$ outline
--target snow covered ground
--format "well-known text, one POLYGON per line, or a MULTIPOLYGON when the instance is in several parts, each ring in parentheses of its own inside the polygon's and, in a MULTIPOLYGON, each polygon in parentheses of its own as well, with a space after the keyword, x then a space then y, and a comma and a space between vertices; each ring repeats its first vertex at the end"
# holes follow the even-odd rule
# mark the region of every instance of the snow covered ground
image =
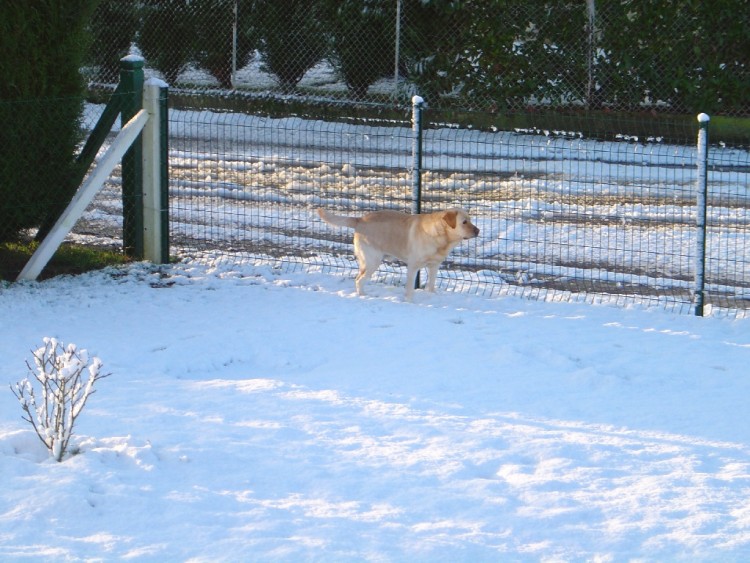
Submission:
POLYGON ((750 556, 750 425, 748 419, 750 340, 747 321, 674 315, 658 310, 538 302, 509 297, 493 299, 446 291, 434 295, 418 292, 413 304, 402 302, 403 287, 373 283, 371 297, 356 297, 350 277, 243 264, 190 262, 162 268, 144 266, 0 287, 0 383, 12 384, 26 376, 25 361, 46 335, 77 344, 101 358, 112 377, 100 381, 76 428, 78 454, 55 464, 22 416, 21 408, 9 389, 0 393, 0 561, 665 561, 746 561, 750 556))

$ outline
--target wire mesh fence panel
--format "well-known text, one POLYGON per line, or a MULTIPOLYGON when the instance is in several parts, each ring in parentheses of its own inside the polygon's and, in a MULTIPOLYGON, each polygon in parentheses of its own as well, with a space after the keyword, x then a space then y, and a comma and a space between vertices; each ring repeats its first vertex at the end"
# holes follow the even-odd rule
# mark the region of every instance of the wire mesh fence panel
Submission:
POLYGON ((145 56, 148 67, 177 89, 199 91, 234 88, 247 92, 324 97, 331 100, 407 102, 415 92, 430 100, 433 107, 497 112, 557 107, 697 114, 701 111, 745 116, 750 109, 745 87, 750 79, 750 15, 743 0, 724 1, 721 7, 684 0, 644 3, 579 0, 572 2, 473 0, 462 2, 426 2, 419 0, 289 0, 102 0, 90 27, 95 37, 86 71, 93 82, 114 82, 118 59, 131 50, 145 56))
MULTIPOLYGON (((431 123, 429 110, 423 135, 421 208, 424 213, 451 207, 466 207, 482 235, 455 248, 440 271, 438 283, 443 288, 489 295, 512 294, 559 300, 582 299, 622 303, 659 303, 686 313, 692 309, 696 266, 696 151, 690 138, 695 130, 682 130, 684 144, 676 143, 677 128, 668 142, 661 138, 600 140, 584 134, 585 120, 577 133, 539 130, 479 131, 431 123)), ((315 268, 353 276, 356 268, 351 249, 351 233, 334 229, 320 221, 313 211, 320 206, 350 216, 385 208, 408 211, 413 207, 412 148, 414 133, 408 120, 374 121, 353 116, 348 121, 262 117, 239 112, 171 110, 170 119, 171 224, 173 251, 181 257, 208 255, 219 261, 253 260, 280 263, 289 268, 315 268)), ((708 163, 708 227, 706 247, 707 303, 718 310, 740 311, 746 309, 750 276, 745 244, 750 232, 747 215, 750 172, 747 147, 712 143, 708 163)), ((121 246, 123 201, 118 167, 68 239, 94 245, 121 246)), ((391 261, 379 274, 392 282, 403 283, 403 265, 391 261)), ((90 130, 102 106, 88 104, 81 125, 90 130)))
MULTIPOLYGON (((449 266, 473 271, 472 279, 487 292, 501 291, 557 298, 574 293, 613 296, 620 301, 630 295, 638 301, 660 299, 690 306, 694 256, 694 149, 688 146, 633 142, 608 142, 584 139, 582 134, 518 132, 487 133, 441 129, 426 134, 427 180, 424 192, 429 206, 460 204, 470 210, 482 232, 479 238, 454 252, 449 266), (490 289, 480 281, 485 278, 490 281, 490 289)), ((454 273, 451 285, 459 284, 454 273)))
POLYGON ((236 113, 173 111, 171 125, 172 241, 183 253, 192 254, 221 250, 241 259, 253 258, 281 260, 288 264, 320 262, 320 255, 327 255, 324 265, 329 268, 353 268, 349 250, 352 233, 338 232, 323 224, 314 212, 314 208, 323 207, 355 215, 385 207, 407 209, 404 172, 410 139, 408 127, 376 126, 290 118, 268 118, 236 113), (336 258, 345 253, 347 259, 336 258))
MULTIPOLYGON (((696 270, 696 152, 691 137, 696 130, 683 130, 683 145, 673 140, 624 138, 599 141, 580 132, 520 131, 475 131, 432 123, 423 131, 421 203, 422 213, 459 206, 467 209, 481 232, 480 237, 460 244, 449 256, 440 271, 438 285, 446 289, 491 295, 512 294, 548 299, 657 304, 682 312, 692 312, 696 270)), ((179 255, 194 256, 209 252, 213 260, 260 260, 283 264, 286 268, 314 268, 354 276, 356 269, 350 233, 323 224, 313 211, 319 207, 354 216, 385 208, 409 211, 412 207, 412 132, 409 122, 374 123, 352 118, 347 123, 297 118, 269 118, 236 113, 172 111, 172 239, 179 255)), ((742 307, 746 283, 744 241, 750 234, 743 214, 750 185, 746 149, 714 146, 710 149, 710 197, 707 273, 710 306, 734 310, 742 307)), ((403 265, 391 261, 379 273, 392 282, 403 284, 403 265)))
POLYGON ((709 302, 719 307, 731 309, 747 309, 750 305, 750 204, 750 151, 737 148, 728 148, 715 144, 709 148, 708 169, 708 183, 709 187, 707 220, 706 253, 706 279, 709 302))

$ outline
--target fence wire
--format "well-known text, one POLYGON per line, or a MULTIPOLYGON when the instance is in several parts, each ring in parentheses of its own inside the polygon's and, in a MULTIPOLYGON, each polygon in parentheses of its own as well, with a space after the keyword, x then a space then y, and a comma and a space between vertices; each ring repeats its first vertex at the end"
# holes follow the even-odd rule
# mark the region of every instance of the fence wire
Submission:
POLYGON ((285 0, 102 0, 90 27, 95 37, 86 71, 92 82, 116 82, 118 59, 129 52, 144 55, 148 67, 177 89, 199 92, 215 89, 235 89, 244 93, 294 95, 376 102, 407 102, 415 92, 430 100, 432 107, 494 112, 525 110, 530 107, 562 107, 699 114, 747 115, 750 109, 747 88, 750 79, 750 13, 744 0, 727 0, 717 3, 674 0, 647 2, 580 0, 569 2, 486 0, 285 0))
MULTIPOLYGON (((513 294, 546 299, 658 304, 680 312, 692 312, 697 251, 695 127, 674 126, 672 136, 683 133, 683 144, 661 139, 596 140, 580 132, 522 131, 476 131, 430 123, 427 111, 427 127, 423 134, 422 212, 429 212, 450 207, 465 207, 481 231, 480 237, 456 247, 440 271, 439 288, 490 295, 513 294)), ((298 118, 269 118, 236 113, 172 111, 172 241, 180 255, 225 260, 271 261, 284 267, 321 270, 353 277, 357 271, 351 247, 352 232, 333 229, 318 219, 313 209, 322 207, 353 215, 386 208, 408 211, 412 208, 412 130, 409 121, 378 123, 367 121, 332 122, 298 118)), ((750 171, 747 147, 728 148, 714 143, 709 153, 709 200, 707 246, 707 306, 736 313, 745 307, 750 276, 748 248, 750 171)), ((379 276, 390 283, 404 284, 403 265, 393 261, 382 268, 379 276)))

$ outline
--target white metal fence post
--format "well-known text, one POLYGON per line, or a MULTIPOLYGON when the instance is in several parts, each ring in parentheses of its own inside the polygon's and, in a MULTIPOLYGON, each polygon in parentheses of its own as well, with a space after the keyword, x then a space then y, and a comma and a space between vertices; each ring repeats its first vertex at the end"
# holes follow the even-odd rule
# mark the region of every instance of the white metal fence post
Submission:
POLYGON ((115 167, 122 159, 143 129, 149 117, 145 110, 140 110, 135 116, 123 126, 111 145, 96 163, 86 180, 80 187, 49 233, 40 244, 18 276, 16 280, 35 280, 52 257, 64 239, 84 212, 115 167))
POLYGON ((144 108, 150 115, 143 132, 143 220, 144 259, 156 263, 164 263, 168 261, 168 245, 164 242, 168 236, 168 221, 165 222, 167 201, 164 196, 167 190, 166 134, 166 98, 167 86, 163 81, 156 79, 149 79, 144 86, 144 108))

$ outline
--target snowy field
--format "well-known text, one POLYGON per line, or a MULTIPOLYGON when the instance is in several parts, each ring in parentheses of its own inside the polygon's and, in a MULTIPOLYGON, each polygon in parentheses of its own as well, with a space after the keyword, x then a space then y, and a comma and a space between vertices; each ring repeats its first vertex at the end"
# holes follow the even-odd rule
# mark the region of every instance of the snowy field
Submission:
POLYGON ((371 297, 356 297, 351 278, 221 262, 157 268, 139 265, 80 276, 2 286, 0 290, 0 382, 10 385, 26 376, 25 361, 46 335, 77 344, 100 358, 112 376, 100 381, 75 430, 77 454, 58 464, 50 459, 8 388, 0 394, 0 561, 671 561, 738 562, 750 559, 750 431, 746 403, 750 394, 748 321, 673 315, 660 310, 539 302, 509 297, 491 299, 448 291, 416 294, 414 304, 402 301, 402 287, 374 283, 371 297))

